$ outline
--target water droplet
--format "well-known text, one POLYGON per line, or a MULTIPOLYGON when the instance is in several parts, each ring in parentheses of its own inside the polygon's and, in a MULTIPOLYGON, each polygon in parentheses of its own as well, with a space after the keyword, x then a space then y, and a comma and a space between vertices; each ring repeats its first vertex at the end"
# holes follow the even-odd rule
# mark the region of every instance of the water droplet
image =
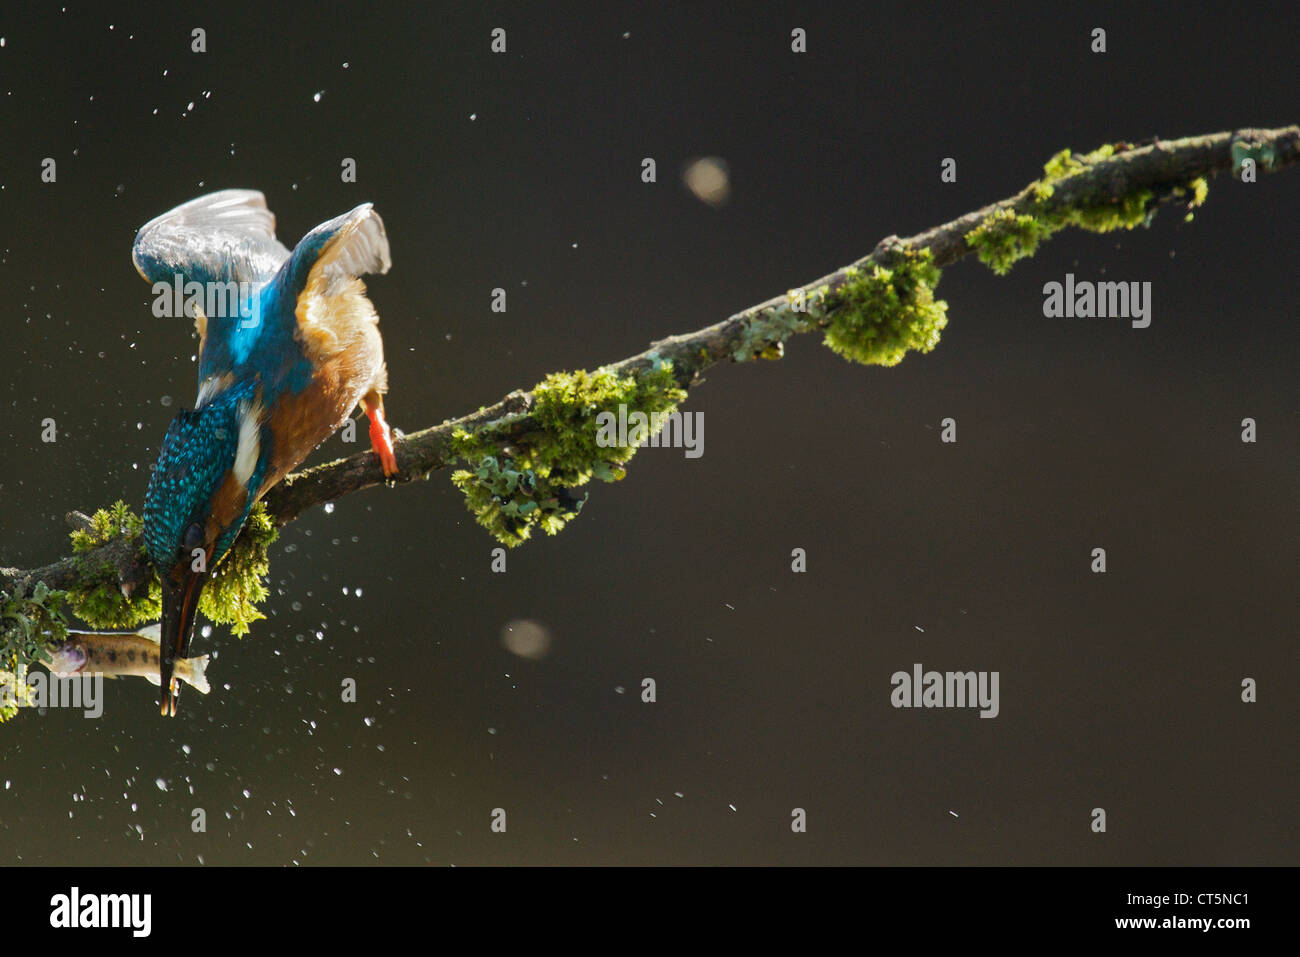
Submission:
POLYGON ((501 633, 501 639, 505 647, 514 654, 527 659, 539 660, 545 657, 549 651, 551 640, 549 630, 541 623, 531 620, 512 620, 506 624, 501 633))

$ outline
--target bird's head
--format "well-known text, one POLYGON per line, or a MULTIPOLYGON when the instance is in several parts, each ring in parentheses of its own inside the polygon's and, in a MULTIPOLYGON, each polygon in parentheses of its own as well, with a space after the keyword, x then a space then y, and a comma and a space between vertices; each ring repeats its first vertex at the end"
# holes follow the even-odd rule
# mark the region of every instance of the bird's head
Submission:
POLYGON ((264 465, 261 440, 262 418, 260 402, 251 396, 222 395, 193 412, 183 411, 170 424, 146 494, 143 521, 145 549, 161 581, 162 599, 160 688, 163 715, 174 714, 177 688, 173 687, 172 674, 175 661, 187 657, 201 591, 211 571, 231 548, 249 512, 264 465))

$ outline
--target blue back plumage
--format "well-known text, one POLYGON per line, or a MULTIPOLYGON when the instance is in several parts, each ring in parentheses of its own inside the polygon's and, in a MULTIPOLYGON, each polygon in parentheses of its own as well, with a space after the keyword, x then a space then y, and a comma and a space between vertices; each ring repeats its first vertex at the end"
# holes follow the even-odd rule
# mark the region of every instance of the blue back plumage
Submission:
POLYGON ((290 281, 290 267, 288 263, 272 279, 253 291, 241 308, 241 316, 208 317, 205 343, 200 358, 198 374, 201 383, 211 377, 230 372, 237 381, 259 376, 270 399, 282 391, 300 392, 311 382, 312 366, 295 337, 297 326, 295 312, 300 285, 294 288, 290 281))
MULTIPOLYGON (((203 526, 210 511, 211 501, 234 463, 238 446, 240 402, 253 393, 252 383, 226 390, 200 410, 181 412, 174 418, 163 441, 159 459, 149 482, 143 514, 145 548, 156 569, 167 569, 181 559, 181 547, 187 527, 195 523, 203 526)), ((214 565, 231 547, 252 505, 251 493, 239 518, 218 536, 212 559, 214 565)), ((265 473, 268 458, 263 452, 249 484, 256 488, 265 473)), ((190 555, 182 556, 188 563, 190 555)))

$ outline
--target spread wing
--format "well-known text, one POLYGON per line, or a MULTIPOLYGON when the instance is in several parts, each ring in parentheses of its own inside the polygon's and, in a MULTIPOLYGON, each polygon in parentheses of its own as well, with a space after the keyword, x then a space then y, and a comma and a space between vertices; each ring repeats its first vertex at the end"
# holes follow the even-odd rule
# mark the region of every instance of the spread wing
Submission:
POLYGON ((391 268, 390 250, 383 222, 371 203, 365 203, 344 214, 319 225, 309 232, 294 249, 293 284, 299 291, 307 285, 320 285, 322 294, 333 295, 350 279, 373 273, 384 274, 391 268))
POLYGON ((231 189, 208 194, 180 205, 145 224, 138 232, 133 246, 132 259, 141 276, 151 282, 172 282, 178 272, 186 282, 263 282, 271 278, 289 256, 289 252, 275 237, 275 217, 268 209, 263 194, 257 191, 231 189))
POLYGON ((295 248, 286 270, 288 282, 296 297, 297 338, 314 362, 324 361, 360 338, 364 327, 379 321, 359 279, 362 275, 387 272, 391 266, 390 250, 383 222, 369 202, 315 227, 295 248))
POLYGON ((369 202, 316 227, 297 244, 292 254, 274 238, 275 220, 260 191, 227 190, 196 198, 142 226, 133 247, 133 261, 144 279, 173 285, 178 272, 185 283, 198 282, 214 293, 213 302, 229 305, 219 294, 221 284, 247 283, 254 287, 251 299, 205 316, 202 306, 195 309, 195 328, 200 337, 199 362, 200 391, 195 408, 201 408, 234 381, 259 373, 267 383, 288 380, 298 383, 311 374, 313 361, 322 361, 354 341, 353 327, 378 321, 356 276, 389 271, 389 247, 382 221, 369 202))
MULTIPOLYGON (((173 285, 178 274, 183 284, 198 283, 204 290, 194 308, 195 330, 200 337, 200 394, 195 407, 204 405, 223 382, 224 374, 232 371, 234 360, 228 353, 236 317, 242 322, 245 317, 237 312, 242 304, 222 296, 222 285, 248 283, 254 291, 273 278, 289 257, 288 249, 275 239, 275 219, 260 191, 231 189, 204 195, 178 206, 145 224, 137 234, 131 255, 138 272, 149 282, 173 285), (208 338, 208 300, 224 302, 213 317, 221 334, 208 338)), ((240 339, 245 351, 254 344, 260 329, 253 329, 240 339)))

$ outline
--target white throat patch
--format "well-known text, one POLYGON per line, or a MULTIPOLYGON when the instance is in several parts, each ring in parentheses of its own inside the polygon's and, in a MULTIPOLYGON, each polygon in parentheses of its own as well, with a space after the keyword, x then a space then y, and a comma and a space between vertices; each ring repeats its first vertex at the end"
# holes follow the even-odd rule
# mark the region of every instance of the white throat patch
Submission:
POLYGON ((232 470, 237 481, 246 488, 257 463, 260 452, 260 431, 265 410, 259 400, 244 399, 238 406, 239 431, 237 449, 232 470))

